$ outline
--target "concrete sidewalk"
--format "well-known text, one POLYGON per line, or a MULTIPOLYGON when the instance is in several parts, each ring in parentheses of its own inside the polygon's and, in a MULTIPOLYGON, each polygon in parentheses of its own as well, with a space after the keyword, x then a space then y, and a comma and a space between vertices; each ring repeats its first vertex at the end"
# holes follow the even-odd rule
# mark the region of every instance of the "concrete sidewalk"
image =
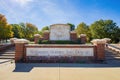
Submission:
POLYGON ((16 63, 6 62, 8 63, 0 64, 0 80, 120 80, 120 65, 116 65, 100 64, 61 64, 55 63, 57 64, 49 64, 43 63, 45 64, 37 63, 22 63, 14 64, 16 63))

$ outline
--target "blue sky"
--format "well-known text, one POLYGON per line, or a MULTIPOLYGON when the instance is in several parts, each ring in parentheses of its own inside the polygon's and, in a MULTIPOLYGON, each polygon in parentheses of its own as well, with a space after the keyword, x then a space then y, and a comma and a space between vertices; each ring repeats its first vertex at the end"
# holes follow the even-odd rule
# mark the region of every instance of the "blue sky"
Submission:
POLYGON ((48 26, 52 24, 61 23, 72 23, 76 25, 76 27, 79 23, 84 22, 88 25, 92 24, 95 21, 101 19, 111 19, 115 21, 119 27, 120 25, 120 0, 0 0, 0 13, 5 15, 7 19, 10 24, 15 23, 25 22, 29 22, 36 25, 39 29, 40 29, 45 26, 48 26))

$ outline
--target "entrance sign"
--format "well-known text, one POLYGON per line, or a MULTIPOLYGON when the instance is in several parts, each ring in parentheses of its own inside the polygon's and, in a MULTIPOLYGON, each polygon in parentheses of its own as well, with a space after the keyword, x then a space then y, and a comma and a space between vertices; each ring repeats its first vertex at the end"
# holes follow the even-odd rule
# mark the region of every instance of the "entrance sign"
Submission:
POLYGON ((94 56, 94 53, 93 50, 94 52, 93 48, 26 48, 26 56, 94 56))
POLYGON ((56 25, 51 25, 50 30, 50 40, 70 40, 70 26, 69 25, 61 24, 54 24, 56 25))

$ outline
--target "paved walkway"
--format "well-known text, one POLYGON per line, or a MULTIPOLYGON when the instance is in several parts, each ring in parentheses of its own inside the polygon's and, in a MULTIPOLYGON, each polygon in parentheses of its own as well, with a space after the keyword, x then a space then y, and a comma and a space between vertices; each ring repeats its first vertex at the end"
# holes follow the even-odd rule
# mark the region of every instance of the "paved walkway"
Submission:
POLYGON ((113 65, 99 64, 47 64, 33 63, 35 64, 31 63, 32 64, 28 63, 29 64, 23 63, 15 64, 10 62, 6 62, 8 63, 0 64, 0 71, 1 77, 0 75, 0 80, 120 80, 120 69, 119 65, 118 67, 114 65, 113 67, 113 65))

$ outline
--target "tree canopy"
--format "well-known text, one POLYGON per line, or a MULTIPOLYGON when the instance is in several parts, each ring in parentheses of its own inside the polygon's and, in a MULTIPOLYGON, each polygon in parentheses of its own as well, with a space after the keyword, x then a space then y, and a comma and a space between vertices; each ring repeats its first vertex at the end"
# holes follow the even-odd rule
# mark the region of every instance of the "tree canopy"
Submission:
POLYGON ((30 23, 22 23, 18 24, 11 24, 12 28, 13 27, 12 31, 14 32, 14 37, 19 38, 23 38, 30 39, 34 37, 34 34, 38 33, 38 29, 34 24, 30 23))
POLYGON ((5 39, 9 39, 7 38, 13 37, 12 26, 8 24, 6 17, 4 15, 0 14, 0 40, 5 39))
POLYGON ((90 41, 91 39, 91 35, 90 30, 88 25, 87 25, 83 22, 79 24, 75 30, 76 31, 78 36, 81 34, 86 34, 87 36, 87 40, 90 41))
POLYGON ((47 26, 43 27, 41 30, 42 32, 46 30, 49 30, 49 27, 47 26))
POLYGON ((45 30, 49 30, 49 26, 47 26, 43 27, 41 30, 40 29, 38 33, 39 33, 42 37, 45 30))
POLYGON ((23 38, 24 36, 23 32, 22 31, 22 27, 18 24, 11 24, 12 28, 13 33, 14 31, 14 36, 13 37, 19 38, 23 38))
POLYGON ((69 26, 70 24, 71 29, 72 30, 70 31, 75 30, 75 25, 71 23, 67 23, 69 26))
POLYGON ((38 33, 38 29, 34 24, 30 23, 21 23, 18 25, 20 25, 22 30, 21 31, 23 34, 23 38, 30 39, 34 37, 34 34, 38 33))
POLYGON ((120 32, 119 34, 120 29, 116 24, 116 23, 112 21, 114 20, 98 20, 100 21, 95 21, 92 25, 91 23, 90 29, 92 36, 92 38, 99 38, 97 39, 104 38, 111 38, 113 42, 118 42, 120 38, 120 32))

